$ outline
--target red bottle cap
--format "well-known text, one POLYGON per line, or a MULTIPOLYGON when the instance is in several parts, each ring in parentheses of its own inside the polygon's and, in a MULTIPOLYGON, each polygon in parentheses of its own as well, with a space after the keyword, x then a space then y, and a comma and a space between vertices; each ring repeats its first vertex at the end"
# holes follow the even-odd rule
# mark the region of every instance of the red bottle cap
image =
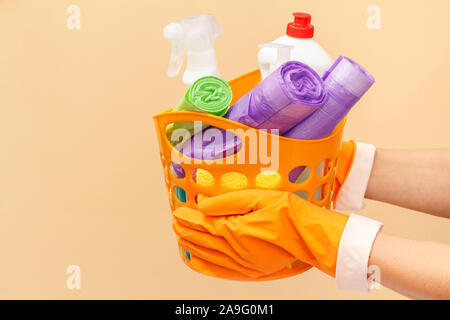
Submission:
POLYGON ((296 38, 312 38, 314 34, 314 26, 310 24, 311 20, 311 16, 310 14, 298 12, 299 13, 293 13, 294 18, 295 16, 294 22, 288 23, 286 34, 289 36, 296 38))

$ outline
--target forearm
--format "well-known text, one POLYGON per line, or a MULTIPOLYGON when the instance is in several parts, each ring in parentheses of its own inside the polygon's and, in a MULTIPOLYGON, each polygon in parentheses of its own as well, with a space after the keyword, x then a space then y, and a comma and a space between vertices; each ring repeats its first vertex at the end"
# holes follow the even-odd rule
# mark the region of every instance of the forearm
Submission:
POLYGON ((388 235, 380 232, 375 239, 369 259, 369 265, 380 267, 380 274, 381 284, 393 290, 411 298, 418 299, 450 299, 450 246, 431 242, 425 242, 410 240, 388 235))
POLYGON ((412 151, 377 149, 373 166, 365 196, 366 198, 380 201, 439 216, 450 218, 450 150, 410 150, 412 151))

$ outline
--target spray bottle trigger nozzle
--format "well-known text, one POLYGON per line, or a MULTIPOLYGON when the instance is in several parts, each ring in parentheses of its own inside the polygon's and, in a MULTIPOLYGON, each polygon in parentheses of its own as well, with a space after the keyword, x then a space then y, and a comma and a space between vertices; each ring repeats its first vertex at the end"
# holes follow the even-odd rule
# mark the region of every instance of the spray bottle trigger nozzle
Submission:
POLYGON ((169 62, 168 72, 167 73, 169 77, 174 77, 178 75, 183 65, 186 53, 186 47, 183 41, 183 28, 180 24, 175 22, 167 25, 163 30, 163 36, 171 42, 171 52, 169 62))
POLYGON ((188 86, 199 77, 207 75, 217 75, 218 71, 214 48, 214 40, 221 34, 222 30, 218 21, 213 15, 205 14, 184 19, 171 23, 164 27, 163 31, 163 35, 171 44, 171 51, 168 71, 167 73, 169 77, 176 77, 180 72, 186 57, 188 61, 187 67, 183 77, 183 81, 188 86))

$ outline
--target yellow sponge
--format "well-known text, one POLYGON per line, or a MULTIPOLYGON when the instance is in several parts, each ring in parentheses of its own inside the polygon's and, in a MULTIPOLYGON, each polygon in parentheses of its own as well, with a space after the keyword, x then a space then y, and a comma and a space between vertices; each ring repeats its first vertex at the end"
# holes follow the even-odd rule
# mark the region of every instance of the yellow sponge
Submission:
POLYGON ((248 187, 248 181, 247 177, 243 174, 239 172, 227 172, 221 176, 220 182, 222 187, 229 189, 235 190, 244 189, 248 187))
POLYGON ((256 176, 255 183, 258 188, 269 189, 275 189, 279 187, 281 183, 281 174, 275 171, 265 171, 260 173, 256 176))
POLYGON ((195 172, 195 179, 196 183, 204 187, 210 187, 214 186, 215 182, 214 176, 208 171, 203 169, 196 169, 195 172))
POLYGON ((206 199, 209 197, 203 194, 198 194, 197 197, 197 203, 199 203, 205 199, 206 199))
MULTIPOLYGON (((220 183, 222 187, 229 189, 234 190, 244 189, 248 187, 248 178, 243 174, 239 172, 229 172, 222 175, 220 179, 220 183)), ((258 188, 269 189, 275 189, 279 187, 281 183, 281 176, 279 172, 273 171, 265 171, 260 173, 256 176, 255 183, 258 188)), ((195 181, 200 185, 204 187, 213 187, 215 183, 214 176, 208 171, 204 169, 196 169, 195 176, 195 181)))

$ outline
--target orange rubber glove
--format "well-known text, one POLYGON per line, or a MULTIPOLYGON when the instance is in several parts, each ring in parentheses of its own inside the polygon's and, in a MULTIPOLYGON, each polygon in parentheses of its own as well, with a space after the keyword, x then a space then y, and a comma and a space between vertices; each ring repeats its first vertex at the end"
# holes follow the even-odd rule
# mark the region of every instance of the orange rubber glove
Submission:
POLYGON ((336 168, 336 175, 335 182, 333 188, 333 194, 332 198, 333 204, 333 208, 337 207, 336 206, 336 200, 340 193, 342 187, 352 167, 355 156, 356 148, 356 143, 352 140, 342 142, 340 149, 337 163, 336 168))
POLYGON ((177 208, 174 212, 173 228, 178 236, 181 246, 191 254, 192 258, 187 262, 190 267, 202 273, 214 276, 235 279, 275 278, 281 277, 289 265, 301 262, 318 268, 331 276, 335 275, 338 250, 341 236, 348 219, 348 216, 316 206, 291 193, 272 190, 243 190, 205 199, 199 203, 199 211, 184 207, 177 208))

